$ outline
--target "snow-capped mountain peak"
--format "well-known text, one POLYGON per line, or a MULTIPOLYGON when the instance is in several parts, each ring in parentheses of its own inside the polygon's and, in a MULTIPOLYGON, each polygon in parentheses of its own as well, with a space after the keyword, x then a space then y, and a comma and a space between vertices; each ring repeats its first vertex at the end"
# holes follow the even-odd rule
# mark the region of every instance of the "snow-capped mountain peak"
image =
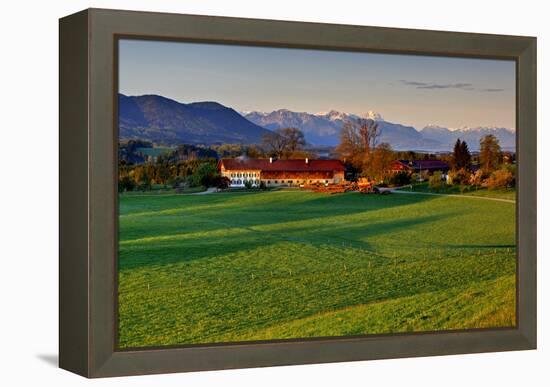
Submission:
POLYGON ((511 133, 515 133, 515 129, 511 128, 506 128, 494 126, 480 126, 472 127, 466 126, 458 127, 452 128, 454 127, 445 127, 435 124, 428 124, 421 130, 426 132, 431 131, 445 131, 461 133, 474 132, 491 132, 506 131, 511 133))
POLYGON ((383 121, 383 119, 381 115, 377 112, 372 111, 368 111, 368 112, 361 114, 361 118, 367 119, 371 119, 377 121, 383 121))
POLYGON ((321 117, 327 119, 331 121, 345 121, 351 119, 356 119, 361 118, 366 119, 370 119, 379 121, 383 121, 382 116, 378 113, 373 111, 369 111, 363 114, 359 115, 351 114, 342 112, 335 110, 329 110, 331 111, 320 112, 315 114, 316 116, 321 117))
POLYGON ((335 110, 330 110, 330 111, 324 113, 316 114, 332 121, 341 120, 345 120, 349 118, 349 115, 335 110))

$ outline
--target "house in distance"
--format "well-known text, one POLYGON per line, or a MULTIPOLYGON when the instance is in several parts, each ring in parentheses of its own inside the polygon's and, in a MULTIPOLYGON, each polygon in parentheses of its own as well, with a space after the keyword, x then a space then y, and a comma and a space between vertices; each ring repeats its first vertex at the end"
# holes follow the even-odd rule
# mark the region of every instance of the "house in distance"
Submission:
POLYGON ((344 180, 345 167, 341 161, 337 160, 325 160, 295 159, 282 160, 270 158, 268 159, 256 159, 239 157, 234 159, 221 159, 217 165, 221 175, 230 179, 231 182, 230 187, 244 187, 246 181, 250 181, 253 186, 259 186, 262 181, 267 186, 299 186, 303 184, 338 184, 344 180))
POLYGON ((448 172, 450 168, 448 164, 440 160, 395 160, 392 164, 392 170, 395 172, 400 172, 402 171, 421 174, 422 172, 426 173, 431 174, 438 171, 444 174, 448 172))

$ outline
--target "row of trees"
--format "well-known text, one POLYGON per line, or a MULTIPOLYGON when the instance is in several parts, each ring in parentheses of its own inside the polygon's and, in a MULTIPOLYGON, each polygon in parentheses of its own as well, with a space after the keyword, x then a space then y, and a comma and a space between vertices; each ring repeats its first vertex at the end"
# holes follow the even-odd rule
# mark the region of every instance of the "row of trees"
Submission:
POLYGON ((124 161, 119 162, 119 192, 140 190, 142 191, 151 189, 153 185, 176 188, 205 186, 203 187, 212 187, 227 188, 230 182, 227 178, 220 176, 217 167, 217 159, 195 160, 179 161, 175 163, 166 158, 159 157, 156 162, 152 163, 136 164, 129 164, 124 161))
MULTIPOLYGON (((465 141, 457 140, 454 147, 451 162, 452 169, 449 173, 448 183, 464 186, 486 187, 490 189, 505 188, 513 187, 515 184, 515 174, 514 155, 509 154, 505 155, 500 146, 498 138, 491 134, 483 137, 480 141, 480 149, 478 157, 472 157, 472 156, 465 141)), ((437 186, 435 179, 432 179, 432 185, 437 186)))
POLYGON ((475 161, 472 156, 466 142, 459 139, 455 143, 451 160, 452 168, 456 170, 463 169, 471 169, 474 161, 479 168, 489 171, 493 171, 499 167, 504 161, 503 153, 500 146, 498 138, 491 134, 490 134, 483 137, 480 141, 480 150, 479 155, 475 161))
MULTIPOLYGON (((378 143, 382 131, 378 123, 370 119, 349 120, 343 126, 337 151, 341 154, 343 161, 352 166, 360 176, 381 182, 399 185, 407 184, 414 176, 406 172, 394 173, 392 166, 393 161, 397 159, 433 159, 437 156, 426 154, 422 156, 413 152, 394 152, 388 143, 378 143)), ((451 165, 448 182, 452 184, 470 185, 494 188, 510 187, 515 185, 515 168, 514 161, 515 155, 502 152, 498 138, 490 133, 480 140, 480 150, 478 155, 473 157, 466 142, 459 139, 456 142, 451 157, 440 157, 451 165)), ((442 179, 441 173, 430 180, 435 184, 442 179)))

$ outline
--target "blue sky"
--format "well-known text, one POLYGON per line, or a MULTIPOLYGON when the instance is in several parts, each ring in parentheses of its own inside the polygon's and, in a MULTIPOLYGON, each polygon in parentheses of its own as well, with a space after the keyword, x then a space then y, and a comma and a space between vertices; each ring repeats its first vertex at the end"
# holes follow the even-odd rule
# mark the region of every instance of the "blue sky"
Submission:
POLYGON ((314 113, 333 109, 349 113, 361 114, 370 110, 378 112, 388 121, 411 125, 419 130, 430 123, 452 128, 467 126, 494 126, 515 128, 515 65, 513 61, 331 51, 203 44, 139 40, 121 40, 119 44, 119 91, 127 95, 158 94, 185 103, 201 101, 215 101, 240 111, 271 111, 283 108, 295 111, 314 113))

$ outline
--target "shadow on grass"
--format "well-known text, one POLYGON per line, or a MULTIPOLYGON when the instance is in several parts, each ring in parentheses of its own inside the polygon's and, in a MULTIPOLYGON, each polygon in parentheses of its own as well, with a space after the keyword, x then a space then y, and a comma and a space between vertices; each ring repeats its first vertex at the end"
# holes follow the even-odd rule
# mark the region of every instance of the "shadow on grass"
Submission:
POLYGON ((301 226, 294 228, 290 220, 283 231, 262 230, 234 223, 224 225, 229 230, 241 229, 242 233, 226 237, 214 236, 205 236, 190 238, 185 234, 163 235, 165 239, 139 242, 132 245, 123 245, 119 254, 119 270, 125 270, 155 265, 163 265, 186 261, 190 261, 237 253, 250 253, 260 247, 265 247, 283 242, 287 242, 311 245, 317 248, 338 248, 342 244, 354 248, 365 250, 368 254, 379 255, 368 242, 352 238, 373 237, 383 234, 392 233, 415 226, 435 222, 449 215, 448 213, 365 224, 357 222, 338 226, 330 224, 321 225, 317 224, 312 224, 306 227, 301 226))
POLYGON ((355 214, 416 204, 436 200, 438 197, 409 195, 367 195, 352 193, 333 195, 309 193, 302 194, 290 193, 286 196, 284 192, 271 194, 261 193, 240 194, 206 195, 189 199, 169 198, 168 202, 155 203, 156 200, 143 202, 139 209, 146 207, 146 211, 132 214, 131 218, 121 218, 119 240, 138 239, 154 235, 154 222, 162 223, 162 233, 166 235, 183 233, 181 231, 194 232, 201 230, 210 231, 226 228, 228 224, 243 227, 265 226, 296 221, 305 221, 330 217, 355 214), (166 211, 156 215, 155 211, 166 211))

